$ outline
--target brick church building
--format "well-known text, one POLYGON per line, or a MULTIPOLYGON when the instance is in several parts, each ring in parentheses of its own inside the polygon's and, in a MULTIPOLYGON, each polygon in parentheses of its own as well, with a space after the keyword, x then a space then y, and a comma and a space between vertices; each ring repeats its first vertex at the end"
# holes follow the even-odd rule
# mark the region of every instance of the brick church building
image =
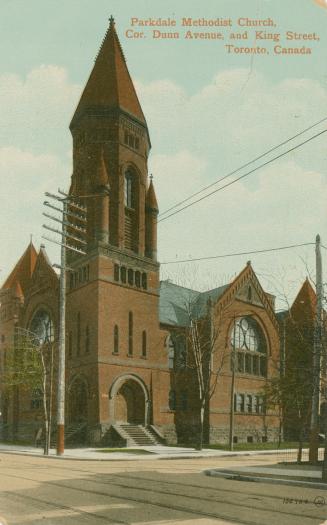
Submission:
MULTIPOLYGON (((232 411, 234 442, 275 440, 279 427, 278 415, 266 408, 263 399, 263 386, 278 369, 279 353, 278 326, 274 310, 274 298, 263 290, 249 262, 232 282, 207 292, 200 292, 182 287, 167 281, 160 282, 157 254, 157 224, 158 206, 153 183, 148 176, 147 161, 151 145, 149 130, 130 75, 112 19, 70 125, 73 141, 73 171, 69 193, 87 205, 87 255, 69 255, 69 272, 67 276, 66 343, 66 428, 88 443, 129 444, 163 439, 170 443, 195 441, 199 423, 199 398, 190 327, 198 323, 206 327, 206 347, 212 345, 212 384, 217 378, 217 385, 205 405, 205 440, 214 443, 228 441, 232 411)), ((47 335, 56 342, 58 331, 59 280, 42 246, 38 252, 31 242, 1 288, 0 297, 1 370, 5 370, 7 354, 13 350, 15 329, 20 328, 47 335)), ((18 388, 1 392, 2 430, 8 438, 32 438, 43 416, 37 392, 18 388)))

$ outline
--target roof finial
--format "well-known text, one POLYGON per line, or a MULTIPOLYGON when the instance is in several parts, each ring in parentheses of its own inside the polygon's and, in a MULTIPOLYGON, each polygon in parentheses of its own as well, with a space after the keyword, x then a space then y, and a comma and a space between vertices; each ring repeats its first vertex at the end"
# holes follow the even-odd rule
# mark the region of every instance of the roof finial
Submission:
POLYGON ((153 179, 153 175, 151 172, 150 177, 151 182, 153 179))
POLYGON ((113 16, 111 15, 109 19, 110 26, 109 24, 109 26, 110 28, 115 25, 115 21, 113 16))

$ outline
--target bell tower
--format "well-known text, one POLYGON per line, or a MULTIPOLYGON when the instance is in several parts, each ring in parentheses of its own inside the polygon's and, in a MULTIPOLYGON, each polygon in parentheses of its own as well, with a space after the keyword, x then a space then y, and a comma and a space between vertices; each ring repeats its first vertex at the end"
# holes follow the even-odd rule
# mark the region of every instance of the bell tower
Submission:
POLYGON ((113 17, 110 23, 70 125, 73 141, 73 170, 69 192, 87 206, 87 240, 86 255, 69 255, 70 272, 68 276, 67 297, 67 361, 68 405, 69 423, 74 424, 82 416, 75 413, 74 396, 77 387, 85 392, 83 416, 88 422, 91 442, 97 441, 117 419, 126 417, 127 392, 135 392, 130 397, 131 402, 138 396, 138 413, 133 415, 128 408, 129 417, 139 420, 144 413, 144 425, 151 420, 151 407, 159 406, 152 393, 152 383, 157 376, 166 392, 169 387, 169 373, 162 334, 159 327, 159 265, 157 261, 157 223, 158 207, 153 182, 148 176, 147 161, 151 145, 147 124, 133 84, 117 34, 113 17))
POLYGON ((88 235, 89 249, 108 244, 126 252, 155 259, 156 249, 151 243, 157 241, 153 229, 153 215, 157 210, 148 211, 147 200, 147 192, 154 193, 153 185, 148 186, 147 162, 150 146, 150 139, 146 121, 128 70, 123 52, 117 35, 113 18, 111 16, 110 24, 95 61, 95 63, 72 120, 70 127, 73 138, 73 171, 70 194, 85 197, 85 203, 88 208, 88 235))

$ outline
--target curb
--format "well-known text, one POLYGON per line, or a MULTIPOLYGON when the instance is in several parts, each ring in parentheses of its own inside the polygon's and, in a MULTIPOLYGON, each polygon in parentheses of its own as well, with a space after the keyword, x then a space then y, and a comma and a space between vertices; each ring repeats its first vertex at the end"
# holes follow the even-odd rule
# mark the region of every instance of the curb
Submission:
MULTIPOLYGON (((111 457, 109 453, 107 458, 99 457, 80 457, 65 455, 60 456, 52 455, 36 454, 32 452, 2 449, 0 447, 0 453, 5 454, 11 454, 20 456, 24 456, 40 458, 54 459, 78 461, 128 461, 132 460, 136 461, 147 460, 180 460, 184 459, 188 460, 193 459, 216 459, 230 457, 248 457, 254 455, 253 451, 229 453, 231 452, 214 455, 198 454, 200 455, 172 455, 158 454, 154 453, 145 455, 136 455, 132 454, 128 456, 119 458, 111 457)), ((260 455, 272 455, 277 453, 274 451, 265 451, 260 453, 260 455)))
POLYGON ((222 477, 226 479, 230 479, 239 481, 260 482, 281 485, 288 485, 327 490, 327 484, 322 482, 313 482, 303 481, 281 478, 276 478, 259 476, 251 475, 244 475, 237 472, 222 470, 211 469, 203 471, 204 474, 211 477, 222 477))

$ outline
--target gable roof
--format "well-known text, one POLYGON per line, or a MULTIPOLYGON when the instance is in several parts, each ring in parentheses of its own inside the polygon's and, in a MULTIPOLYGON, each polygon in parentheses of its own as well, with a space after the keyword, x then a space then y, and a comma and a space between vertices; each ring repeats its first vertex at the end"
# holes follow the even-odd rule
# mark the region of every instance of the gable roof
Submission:
POLYGON ((290 309, 290 313, 294 319, 311 322, 313 322, 315 318, 316 314, 316 306, 317 302, 316 293, 313 288, 307 277, 297 295, 290 309))
POLYGON ((23 299, 26 295, 27 291, 36 279, 41 269, 45 269, 43 270, 54 279, 59 279, 50 262, 43 246, 42 245, 38 254, 34 246, 31 242, 20 258, 2 286, 0 290, 12 290, 16 298, 23 299))
POLYGON ((262 305, 267 311, 273 323, 277 326, 277 321, 273 306, 273 302, 271 294, 266 294, 256 276, 250 263, 249 262, 246 266, 232 282, 213 289, 208 291, 202 292, 197 291, 177 285, 169 281, 161 281, 160 286, 159 315, 160 323, 175 326, 185 327, 189 325, 190 321, 190 317, 189 312, 195 318, 203 317, 206 314, 208 301, 211 300, 213 303, 222 302, 222 304, 230 302, 231 298, 235 297, 246 281, 250 280, 255 288, 262 305))
POLYGON ((16 291, 17 283, 19 284, 20 292, 24 294, 29 284, 35 267, 38 254, 32 242, 31 241, 27 248, 24 252, 7 278, 1 288, 1 290, 12 289, 16 291))

